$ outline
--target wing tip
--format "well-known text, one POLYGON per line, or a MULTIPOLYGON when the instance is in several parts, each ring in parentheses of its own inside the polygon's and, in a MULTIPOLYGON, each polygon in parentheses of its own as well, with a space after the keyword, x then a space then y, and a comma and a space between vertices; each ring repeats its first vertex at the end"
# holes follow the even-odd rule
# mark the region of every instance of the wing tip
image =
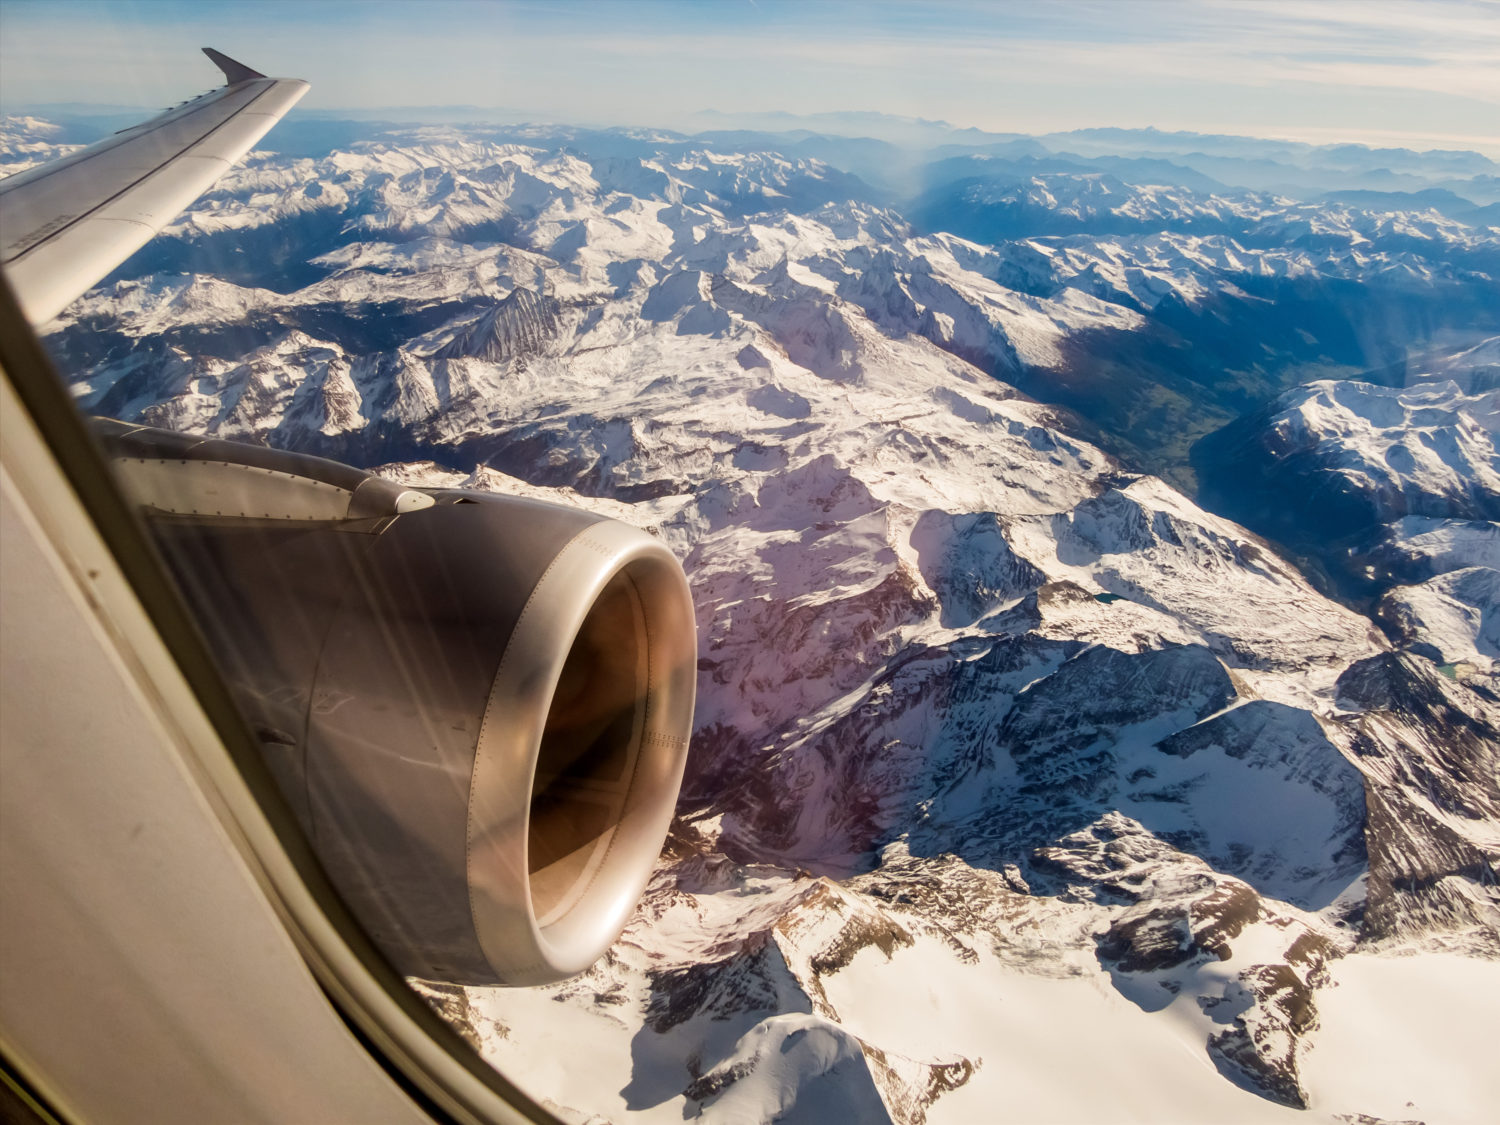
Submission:
POLYGON ((202 47, 202 51, 223 73, 229 86, 244 81, 263 78, 265 75, 233 59, 211 47, 202 47))

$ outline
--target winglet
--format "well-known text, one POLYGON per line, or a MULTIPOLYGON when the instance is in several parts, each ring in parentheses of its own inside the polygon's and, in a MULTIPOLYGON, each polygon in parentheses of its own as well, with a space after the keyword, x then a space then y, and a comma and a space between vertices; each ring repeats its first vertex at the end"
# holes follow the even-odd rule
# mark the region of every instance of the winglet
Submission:
POLYGON ((228 84, 233 85, 243 81, 262 78, 267 76, 233 59, 210 47, 203 47, 203 52, 224 74, 228 84))

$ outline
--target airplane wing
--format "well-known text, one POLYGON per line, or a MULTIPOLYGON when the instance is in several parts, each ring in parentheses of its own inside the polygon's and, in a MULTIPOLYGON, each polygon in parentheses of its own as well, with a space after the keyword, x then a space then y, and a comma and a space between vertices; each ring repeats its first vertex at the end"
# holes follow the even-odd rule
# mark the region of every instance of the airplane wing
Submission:
POLYGON ((229 85, 56 164, 0 182, 0 651, 0 683, 25 704, 1 706, 0 909, 0 1120, 17 1097, 47 1120, 130 1120, 169 1104, 168 1119, 540 1122, 554 1117, 488 1063, 403 980, 528 984, 571 977, 604 955, 634 912, 670 829, 692 728, 697 653, 691 590, 673 553, 645 531, 573 508, 496 494, 410 488, 303 454, 96 419, 97 446, 24 317, 43 323, 146 241, 240 157, 308 87, 269 79, 210 51, 229 85), (228 979, 266 1001, 203 1014, 228 979))
POLYGON ((148 241, 246 153, 305 93, 310 85, 303 80, 270 78, 210 48, 203 51, 223 71, 228 84, 53 163, 0 180, 0 263, 27 319, 35 326, 48 321, 148 241))

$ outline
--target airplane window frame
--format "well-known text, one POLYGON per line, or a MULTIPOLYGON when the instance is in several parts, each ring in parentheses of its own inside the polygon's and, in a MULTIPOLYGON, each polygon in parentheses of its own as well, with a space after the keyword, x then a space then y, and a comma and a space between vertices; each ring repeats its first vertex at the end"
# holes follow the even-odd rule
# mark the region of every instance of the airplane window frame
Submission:
MULTIPOLYGON (((369 1055, 423 1111, 438 1122, 529 1122, 552 1125, 560 1120, 489 1063, 424 1001, 381 955, 327 877, 269 769, 198 628, 134 508, 121 491, 98 444, 0 270, 0 369, 117 566, 217 737, 224 761, 188 763, 199 785, 335 1012, 369 1055), (221 784, 225 764, 236 785, 221 784)), ((194 746, 199 757, 214 753, 215 747, 194 746)))

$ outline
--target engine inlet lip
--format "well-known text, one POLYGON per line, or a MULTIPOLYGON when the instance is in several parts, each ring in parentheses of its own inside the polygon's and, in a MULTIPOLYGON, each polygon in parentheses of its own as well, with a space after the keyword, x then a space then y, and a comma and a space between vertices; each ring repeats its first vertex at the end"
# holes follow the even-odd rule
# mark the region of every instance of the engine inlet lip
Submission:
POLYGON ((697 651, 691 600, 679 563, 664 545, 641 530, 609 520, 588 526, 564 546, 538 582, 509 639, 494 680, 478 740, 469 797, 466 857, 468 895, 475 935, 487 961, 504 984, 541 984, 574 975, 591 965, 619 935, 644 890, 669 827, 684 766, 692 716, 697 651), (644 618, 644 655, 648 671, 621 810, 592 858, 588 884, 565 911, 540 925, 536 912, 527 858, 533 788, 545 722, 566 658, 605 588, 624 571, 636 590, 644 618))

